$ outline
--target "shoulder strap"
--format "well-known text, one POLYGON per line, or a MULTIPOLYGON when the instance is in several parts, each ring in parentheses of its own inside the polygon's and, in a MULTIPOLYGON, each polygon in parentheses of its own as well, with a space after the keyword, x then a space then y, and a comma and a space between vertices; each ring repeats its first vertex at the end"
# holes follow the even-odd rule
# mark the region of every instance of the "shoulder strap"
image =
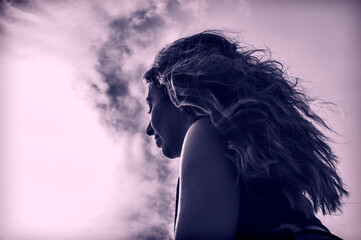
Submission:
POLYGON ((180 178, 178 177, 177 185, 176 196, 176 202, 175 209, 174 224, 174 233, 175 231, 177 218, 178 210, 179 193, 179 186, 180 178))

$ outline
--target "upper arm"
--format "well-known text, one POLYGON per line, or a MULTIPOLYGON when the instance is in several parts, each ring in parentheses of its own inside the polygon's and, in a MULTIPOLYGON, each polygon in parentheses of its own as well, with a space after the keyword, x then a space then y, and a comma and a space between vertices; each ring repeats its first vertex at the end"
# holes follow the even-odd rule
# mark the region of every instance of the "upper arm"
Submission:
POLYGON ((180 191, 179 210, 176 227, 176 239, 186 239, 190 238, 203 239, 233 239, 237 227, 240 199, 240 188, 234 188, 237 177, 237 173, 236 168, 230 160, 225 157, 224 152, 225 144, 221 137, 211 125, 209 119, 205 118, 197 121, 189 129, 184 142, 181 161, 180 191))

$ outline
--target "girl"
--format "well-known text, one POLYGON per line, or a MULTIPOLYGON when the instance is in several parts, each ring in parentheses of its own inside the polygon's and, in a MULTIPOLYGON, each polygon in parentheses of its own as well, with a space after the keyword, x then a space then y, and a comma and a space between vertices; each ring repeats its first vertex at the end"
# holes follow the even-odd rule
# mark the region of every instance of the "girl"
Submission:
POLYGON ((327 138, 314 124, 329 129, 323 120, 311 110, 309 105, 310 99, 301 91, 296 89, 297 81, 293 84, 282 69, 280 62, 260 57, 264 50, 248 50, 215 31, 206 31, 192 36, 180 39, 162 49, 156 57, 153 66, 144 75, 149 87, 147 100, 150 110, 151 119, 146 131, 148 135, 154 136, 157 145, 166 157, 173 158, 181 157, 181 164, 177 198, 175 222, 175 239, 340 239, 330 233, 313 214, 320 208, 324 214, 340 210, 342 196, 348 194, 335 168, 336 158, 327 142, 327 138))

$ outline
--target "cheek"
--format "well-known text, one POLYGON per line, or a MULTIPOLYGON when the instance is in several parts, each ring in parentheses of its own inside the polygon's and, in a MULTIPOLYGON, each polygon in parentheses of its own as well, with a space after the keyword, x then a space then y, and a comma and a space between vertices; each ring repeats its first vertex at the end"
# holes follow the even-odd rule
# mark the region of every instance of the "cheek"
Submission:
POLYGON ((159 133, 163 131, 161 130, 163 125, 164 125, 164 118, 162 113, 158 108, 154 108, 152 111, 151 116, 151 123, 153 128, 155 132, 159 134, 159 133))

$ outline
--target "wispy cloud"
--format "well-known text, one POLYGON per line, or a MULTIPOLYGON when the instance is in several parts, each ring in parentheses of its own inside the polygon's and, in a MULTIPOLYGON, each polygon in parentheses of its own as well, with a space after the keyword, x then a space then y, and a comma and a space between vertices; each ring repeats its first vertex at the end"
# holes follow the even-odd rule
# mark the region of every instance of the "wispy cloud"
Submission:
MULTIPOLYGON (((172 215, 175 182, 171 182, 172 170, 164 159, 149 146, 154 145, 144 135, 144 129, 147 119, 144 101, 146 88, 140 79, 145 67, 151 60, 143 58, 141 53, 149 51, 159 30, 165 23, 159 13, 158 4, 149 3, 145 6, 131 1, 121 3, 109 1, 103 5, 98 2, 89 3, 85 1, 67 2, 56 1, 16 2, 3 2, 4 11, 1 17, 7 49, 3 53, 9 67, 3 74, 10 86, 16 83, 30 82, 28 90, 29 103, 39 102, 38 106, 34 105, 30 118, 34 119, 33 126, 40 132, 28 132, 29 124, 19 122, 19 126, 27 130, 19 136, 40 138, 40 144, 54 145, 50 148, 56 151, 55 145, 61 143, 59 147, 69 151, 70 145, 57 139, 54 143, 50 138, 58 131, 51 131, 51 127, 58 128, 63 125, 62 121, 72 121, 71 127, 77 127, 76 123, 81 119, 86 126, 96 119, 87 119, 89 115, 79 111, 73 98, 68 97, 69 91, 76 89, 77 95, 87 99, 89 107, 95 106, 104 127, 115 134, 116 141, 121 142, 118 148, 124 152, 110 156, 104 153, 105 160, 98 155, 101 150, 90 149, 84 150, 94 154, 87 162, 95 161, 97 166, 103 161, 108 161, 106 171, 110 174, 115 173, 114 177, 106 181, 121 181, 113 188, 115 198, 101 210, 92 210, 81 217, 74 212, 69 217, 72 221, 61 214, 63 221, 79 226, 78 231, 67 225, 62 234, 56 226, 57 221, 52 220, 47 224, 38 219, 35 214, 29 218, 29 222, 16 223, 16 216, 12 226, 17 236, 29 239, 42 238, 50 235, 52 239, 64 236, 75 239, 89 239, 89 237, 101 239, 128 239, 169 238, 172 215), (13 71, 16 67, 21 72, 27 72, 27 76, 21 74, 14 82, 13 71), (55 126, 51 124, 48 114, 56 116, 59 124, 55 126), (54 133, 42 133, 41 126, 54 133), (90 224, 91 231, 86 230, 83 224, 90 224), (66 108, 76 111, 72 115, 66 108), (45 104, 47 109, 37 109, 45 104), (120 5, 127 5, 126 12, 120 5), (33 100, 33 94, 37 95, 37 101, 33 100), (50 70, 58 76, 51 76, 50 70), (119 12, 114 12, 114 8, 118 8, 119 12), (41 110, 48 110, 47 115, 41 110), (71 74, 66 76, 65 70, 71 74), (66 116, 58 115, 66 112, 66 116), (119 192, 115 191, 118 184, 119 192), (51 125, 44 125, 45 121, 51 125), (42 231, 40 224, 44 227, 42 231)), ((62 163, 72 168, 76 167, 78 175, 60 186, 66 188, 62 193, 69 194, 76 185, 89 188, 85 183, 79 185, 78 178, 87 177, 91 184, 98 182, 95 175, 85 175, 89 166, 86 162, 72 158, 80 157, 71 152, 69 158, 62 154, 62 163)), ((38 184, 54 188, 53 182, 60 177, 58 173, 50 176, 44 172, 55 171, 42 163, 42 170, 32 170, 34 175, 51 177, 38 184)), ((14 170, 11 177, 19 183, 19 192, 24 191, 24 187, 37 188, 34 184, 25 184, 19 174, 19 170, 14 170)), ((32 213, 38 212, 38 216, 53 218, 61 217, 58 212, 45 213, 35 205, 32 213)), ((71 129, 67 126, 66 131, 72 130, 74 135, 62 133, 65 138, 69 137, 78 139, 79 129, 71 129)), ((46 193, 41 193, 38 201, 55 200, 46 193)), ((46 160, 35 150, 31 150, 30 158, 37 156, 41 158, 39 164, 46 160)), ((82 145, 90 145, 85 140, 78 144, 77 151, 84 151, 82 145)), ((26 208, 25 202, 18 201, 11 206, 26 208)), ((99 142, 99 149, 110 152, 104 146, 108 144, 99 142)), ((21 193, 27 202, 32 199, 25 193, 21 193)), ((71 201, 71 209, 81 202, 71 201)), ((29 143, 25 143, 13 147, 24 148, 29 143)), ((57 202, 47 204, 60 204, 62 209, 65 201, 57 202)), ((25 159, 19 159, 15 161, 25 164, 25 159)), ((59 157, 50 157, 55 161, 61 161, 59 157)), ((94 197, 87 202, 100 201, 94 197)), ((34 193, 40 194, 38 190, 33 189, 34 193)), ((30 163, 35 164, 33 159, 29 159, 30 163)), ((25 110, 17 108, 16 112, 25 110)), ((34 176, 27 174, 31 180, 34 176)), ((20 96, 14 92, 14 97, 20 96)), ((104 171, 104 166, 98 171, 104 171)))

